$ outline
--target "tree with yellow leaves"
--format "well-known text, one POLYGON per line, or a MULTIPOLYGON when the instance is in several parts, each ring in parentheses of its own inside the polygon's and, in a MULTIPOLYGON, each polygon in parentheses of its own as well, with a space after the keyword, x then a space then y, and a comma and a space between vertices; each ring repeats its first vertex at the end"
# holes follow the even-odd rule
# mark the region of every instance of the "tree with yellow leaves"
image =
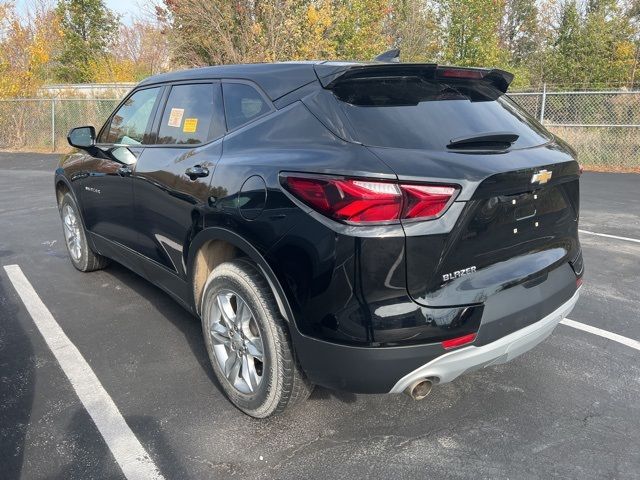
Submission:
POLYGON ((60 42, 60 35, 56 14, 48 8, 46 2, 35 3, 32 9, 28 10, 19 17, 13 4, 7 3, 0 4, 0 98, 9 98, 31 96, 44 83, 51 80, 52 74, 53 55, 60 42))

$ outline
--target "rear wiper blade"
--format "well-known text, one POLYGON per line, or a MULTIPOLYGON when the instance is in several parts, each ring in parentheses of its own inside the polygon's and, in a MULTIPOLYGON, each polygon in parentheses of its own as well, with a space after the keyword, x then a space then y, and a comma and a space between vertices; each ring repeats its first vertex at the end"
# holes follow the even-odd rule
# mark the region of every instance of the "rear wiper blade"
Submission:
POLYGON ((446 147, 450 149, 480 149, 485 150, 498 149, 503 150, 509 148, 519 137, 519 135, 508 132, 488 132, 484 133, 452 139, 446 147))

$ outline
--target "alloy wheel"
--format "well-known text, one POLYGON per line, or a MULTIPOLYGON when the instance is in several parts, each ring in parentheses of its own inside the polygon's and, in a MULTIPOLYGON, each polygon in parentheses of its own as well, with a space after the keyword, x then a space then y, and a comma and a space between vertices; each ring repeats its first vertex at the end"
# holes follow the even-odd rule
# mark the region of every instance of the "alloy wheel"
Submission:
POLYGON ((66 243, 70 254, 74 261, 79 262, 82 256, 82 248, 80 226, 78 218, 75 211, 71 205, 67 204, 63 206, 62 217, 66 243))
POLYGON ((216 294, 212 307, 209 312, 208 326, 211 343, 214 354, 220 368, 231 385, 241 393, 250 394, 256 391, 262 380, 265 358, 262 337, 253 313, 243 298, 235 292, 228 290, 222 290, 216 294))

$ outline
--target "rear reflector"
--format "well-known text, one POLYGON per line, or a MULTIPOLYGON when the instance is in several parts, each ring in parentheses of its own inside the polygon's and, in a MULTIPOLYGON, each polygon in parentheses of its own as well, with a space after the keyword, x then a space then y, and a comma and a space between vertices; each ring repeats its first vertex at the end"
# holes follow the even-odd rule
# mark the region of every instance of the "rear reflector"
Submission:
POLYGON ((322 214, 336 220, 353 224, 390 223, 398 222, 402 219, 420 219, 424 220, 438 217, 444 212, 457 193, 458 187, 448 185, 400 184, 362 179, 352 179, 320 175, 314 176, 294 176, 282 175, 282 185, 297 198, 322 214))
POLYGON ((582 286, 583 282, 583 279, 584 278, 580 277, 576 279, 576 287, 578 288, 582 286))
POLYGON ((446 349, 450 349, 458 347, 472 343, 476 337, 476 333, 473 333, 447 340, 441 342, 441 345, 446 349))

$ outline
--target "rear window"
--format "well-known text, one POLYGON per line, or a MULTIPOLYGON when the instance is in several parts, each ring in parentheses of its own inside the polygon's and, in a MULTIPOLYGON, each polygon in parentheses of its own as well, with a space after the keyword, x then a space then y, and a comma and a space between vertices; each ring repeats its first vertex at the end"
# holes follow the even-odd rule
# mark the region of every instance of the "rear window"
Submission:
POLYGON ((226 120, 228 130, 232 130, 241 126, 269 112, 270 107, 257 90, 249 85, 240 83, 223 83, 223 90, 226 120))
POLYGON ((491 85, 482 82, 454 80, 450 81, 425 79, 417 76, 399 76, 353 79, 338 83, 332 90, 353 131, 356 140, 366 145, 384 147, 441 150, 453 139, 492 132, 510 132, 519 136, 512 148, 524 148, 546 143, 550 139, 543 127, 525 113, 503 93, 491 85))

